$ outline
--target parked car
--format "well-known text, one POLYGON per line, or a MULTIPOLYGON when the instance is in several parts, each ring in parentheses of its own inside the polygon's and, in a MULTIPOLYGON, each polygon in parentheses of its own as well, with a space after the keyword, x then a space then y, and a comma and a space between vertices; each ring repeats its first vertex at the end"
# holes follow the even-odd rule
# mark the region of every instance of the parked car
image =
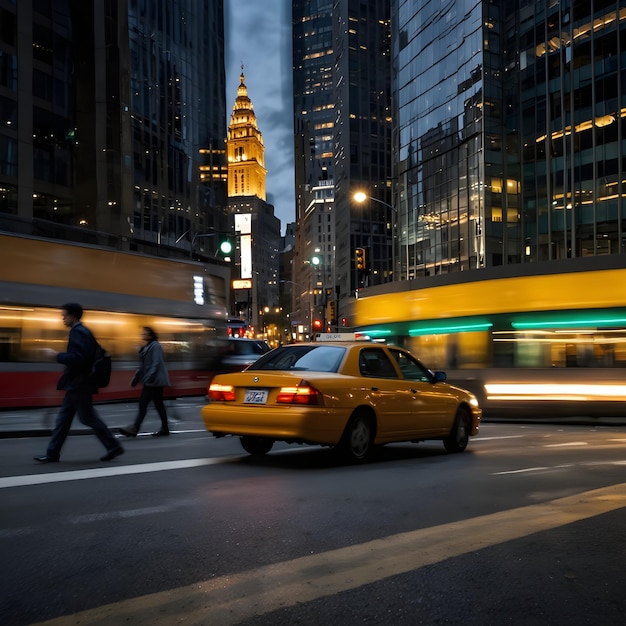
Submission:
POLYGON ((217 437, 229 435, 239 436, 244 449, 251 454, 264 454, 270 451, 275 441, 316 444, 336 447, 352 460, 360 461, 368 459, 376 445, 402 441, 442 440, 448 452, 461 452, 466 448, 470 436, 478 434, 482 413, 476 398, 470 391, 447 384, 445 372, 432 372, 407 350, 397 347, 360 341, 336 341, 293 344, 280 347, 265 354, 243 372, 217 375, 209 386, 209 403, 201 410, 206 429, 217 437))
POLYGON ((266 342, 262 340, 242 338, 234 338, 232 337, 227 339, 226 351, 221 359, 220 366, 220 371, 225 372, 240 371, 253 363, 264 354, 270 351, 270 347, 266 342))

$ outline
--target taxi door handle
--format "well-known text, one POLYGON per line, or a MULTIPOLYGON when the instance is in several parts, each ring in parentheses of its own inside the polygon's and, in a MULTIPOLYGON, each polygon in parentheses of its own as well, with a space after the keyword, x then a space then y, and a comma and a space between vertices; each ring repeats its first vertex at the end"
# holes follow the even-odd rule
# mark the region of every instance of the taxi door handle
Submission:
POLYGON ((411 393, 415 393, 413 394, 417 393, 417 389, 410 389, 411 393))
POLYGON ((372 389, 371 387, 372 391, 379 391, 379 388, 377 387, 372 387, 372 389))

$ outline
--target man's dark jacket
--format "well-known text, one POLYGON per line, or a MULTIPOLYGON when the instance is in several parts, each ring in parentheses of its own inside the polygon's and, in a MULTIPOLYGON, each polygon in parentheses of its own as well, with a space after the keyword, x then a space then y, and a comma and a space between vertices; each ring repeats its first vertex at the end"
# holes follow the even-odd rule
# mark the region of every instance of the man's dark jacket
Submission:
POLYGON ((96 354, 97 342, 89 330, 78 321, 70 330, 67 351, 57 354, 57 361, 65 366, 65 371, 56 385, 58 390, 65 390, 82 391, 88 393, 95 393, 98 389, 88 380, 96 354))

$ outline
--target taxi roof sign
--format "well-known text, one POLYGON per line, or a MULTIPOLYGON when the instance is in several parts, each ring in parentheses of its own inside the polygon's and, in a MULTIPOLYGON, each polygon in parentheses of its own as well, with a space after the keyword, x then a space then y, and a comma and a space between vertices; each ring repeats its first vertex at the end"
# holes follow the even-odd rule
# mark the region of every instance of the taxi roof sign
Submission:
POLYGON ((316 341, 325 342, 325 341, 330 342, 335 341, 339 342, 344 341, 352 341, 365 340, 369 338, 361 333, 353 332, 348 333, 342 332, 335 333, 329 332, 331 333, 320 333, 315 335, 316 341))

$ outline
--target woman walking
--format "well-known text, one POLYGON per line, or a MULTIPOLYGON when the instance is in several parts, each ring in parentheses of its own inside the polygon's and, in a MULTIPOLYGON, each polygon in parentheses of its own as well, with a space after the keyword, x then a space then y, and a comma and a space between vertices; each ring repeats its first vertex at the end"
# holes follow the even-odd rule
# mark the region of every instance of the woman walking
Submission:
POLYGON ((163 393, 164 387, 170 385, 169 375, 165 363, 163 349, 154 330, 150 327, 146 326, 142 328, 141 337, 143 344, 139 351, 141 364, 130 383, 134 388, 140 381, 143 385, 139 401, 138 413, 133 425, 126 428, 120 428, 119 432, 129 437, 136 437, 142 422, 145 417, 149 403, 153 402, 161 420, 161 429, 151 434, 155 436, 169 436, 169 429, 167 415, 163 400, 163 393))

